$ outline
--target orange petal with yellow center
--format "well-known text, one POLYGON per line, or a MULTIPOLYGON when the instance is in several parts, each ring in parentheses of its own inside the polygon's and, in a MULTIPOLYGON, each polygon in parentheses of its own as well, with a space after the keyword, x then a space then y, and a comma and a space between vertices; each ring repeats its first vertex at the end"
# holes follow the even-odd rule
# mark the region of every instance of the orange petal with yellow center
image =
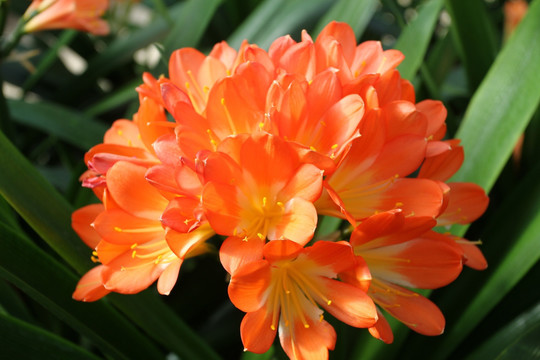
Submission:
POLYGON ((140 136, 139 129, 136 124, 132 121, 123 119, 119 120, 116 120, 112 125, 106 132, 104 136, 104 143, 107 144, 121 145, 131 147, 146 149, 145 144, 141 140, 140 136))

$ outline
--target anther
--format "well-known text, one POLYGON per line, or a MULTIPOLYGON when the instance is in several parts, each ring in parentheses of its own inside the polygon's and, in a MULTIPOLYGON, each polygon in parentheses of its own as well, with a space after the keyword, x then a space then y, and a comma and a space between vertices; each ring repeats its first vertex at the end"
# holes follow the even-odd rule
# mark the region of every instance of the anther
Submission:
POLYGON ((136 256, 136 251, 135 249, 132 253, 132 258, 135 258, 136 256))

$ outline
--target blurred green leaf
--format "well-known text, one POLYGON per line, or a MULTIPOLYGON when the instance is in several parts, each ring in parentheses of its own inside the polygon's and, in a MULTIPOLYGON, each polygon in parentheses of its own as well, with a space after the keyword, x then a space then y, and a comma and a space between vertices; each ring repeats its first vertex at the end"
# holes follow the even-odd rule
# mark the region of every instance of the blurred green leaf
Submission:
POLYGON ((527 15, 501 52, 472 99, 456 136, 460 139, 465 151, 465 160, 460 170, 451 180, 475 182, 487 190, 491 189, 512 151, 516 143, 540 102, 540 44, 537 37, 540 32, 540 1, 533 1, 527 15))
POLYGON ((305 23, 307 20, 318 17, 318 14, 323 14, 332 3, 332 0, 313 0, 308 2, 300 0, 265 0, 257 8, 234 32, 227 40, 232 47, 238 48, 243 40, 246 39, 262 48, 267 49, 275 39, 281 36, 294 33, 298 29, 299 25, 305 23))
POLYGON ((184 47, 193 47, 198 44, 209 23, 222 0, 190 0, 185 2, 185 6, 180 13, 173 18, 174 24, 170 30, 168 35, 163 42, 165 59, 168 59, 174 50, 184 47))
POLYGON ((402 77, 409 80, 413 79, 423 61, 425 55, 441 10, 443 4, 443 0, 433 0, 423 4, 419 9, 417 17, 404 28, 395 45, 394 48, 401 51, 405 56, 403 62, 399 65, 398 69, 402 77))
POLYGON ((469 82, 469 90, 474 91, 482 81, 487 72, 494 60, 497 53, 497 41, 495 37, 494 27, 486 11, 486 6, 484 1, 478 0, 458 1, 454 0, 445 0, 446 8, 451 17, 452 23, 451 30, 458 45, 466 70, 469 82))
POLYGON ((20 295, 13 286, 6 281, 0 278, 0 308, 4 310, 8 314, 12 316, 16 317, 27 322, 33 322, 32 317, 20 295))
MULTIPOLYGON (((439 352, 440 358, 449 355, 452 351, 526 274, 529 270, 540 258, 540 198, 540 184, 537 179, 540 175, 540 166, 537 166, 535 171, 531 172, 523 183, 509 196, 507 201, 502 204, 498 213, 494 216, 486 234, 484 235, 493 251, 504 249, 503 253, 498 255, 501 259, 487 279, 481 279, 479 293, 473 298, 468 300, 465 309, 461 310, 459 317, 454 320, 454 324, 444 336, 439 352), (515 219, 510 225, 507 219, 515 219), (509 244, 508 239, 513 239, 509 244), (508 245, 508 249, 502 247, 508 245)), ((456 292, 468 293, 455 288, 453 293, 447 294, 446 303, 452 303, 456 292)))
POLYGON ((7 359, 30 360, 38 359, 43 360, 69 360, 73 359, 88 360, 98 360, 99 358, 86 350, 67 341, 56 335, 12 317, 0 314, 0 346, 2 350, 2 356, 7 359))
POLYGON ((0 132, 0 167, 3 173, 0 177, 0 193, 8 202, 37 233, 58 253, 72 266, 80 272, 87 270, 89 266, 88 259, 88 249, 82 241, 78 240, 70 225, 71 208, 64 198, 51 186, 8 140, 4 135, 0 132))
POLYGON ((135 89, 138 85, 142 84, 142 79, 138 78, 112 93, 107 96, 94 104, 88 107, 84 112, 87 116, 96 116, 111 110, 119 107, 131 101, 137 100, 138 94, 135 89))
POLYGON ((376 9, 378 1, 372 0, 366 0, 362 1, 354 0, 338 0, 318 21, 312 36, 316 37, 328 23, 335 20, 348 23, 353 29, 357 38, 361 36, 369 23, 376 9))
POLYGON ((242 354, 241 360, 270 360, 274 358, 274 348, 272 345, 269 350, 262 354, 258 354, 247 351, 242 354))
POLYGON ((106 353, 116 358, 131 358, 139 356, 146 358, 156 358, 163 355, 142 335, 129 323, 114 310, 103 302, 89 303, 76 302, 71 299, 71 295, 78 280, 74 274, 32 243, 0 222, 0 232, 3 236, 0 242, 0 275, 15 285, 71 327, 90 338, 106 353))
POLYGON ((47 73, 54 62, 58 60, 58 53, 61 48, 67 45, 73 41, 79 32, 75 30, 64 30, 60 36, 57 41, 55 41, 53 46, 48 50, 43 59, 39 63, 36 68, 34 72, 27 78, 22 87, 25 92, 33 88, 34 85, 47 73))
POLYGON ((9 100, 8 103, 13 119, 19 123, 41 130, 83 150, 87 150, 102 141, 103 135, 108 128, 105 124, 98 122, 90 117, 62 106, 56 104, 44 102, 38 103, 30 103, 19 100, 9 100))
POLYGON ((481 359, 534 359, 540 358, 540 344, 537 339, 540 339, 540 303, 533 308, 517 317, 506 326, 485 342, 475 351, 467 357, 468 360, 481 359))

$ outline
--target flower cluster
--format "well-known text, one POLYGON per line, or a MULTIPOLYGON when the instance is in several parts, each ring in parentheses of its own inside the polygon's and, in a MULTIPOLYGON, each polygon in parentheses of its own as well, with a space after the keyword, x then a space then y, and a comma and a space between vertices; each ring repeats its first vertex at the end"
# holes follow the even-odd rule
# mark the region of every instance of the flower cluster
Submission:
POLYGON ((489 200, 482 189, 473 183, 447 183, 463 162, 463 150, 458 140, 444 140, 446 111, 440 101, 415 101, 414 88, 395 69, 404 57, 398 50, 383 51, 379 42, 357 43, 352 29, 344 23, 331 22, 314 41, 304 30, 300 43, 287 36, 277 39, 267 51, 245 41, 237 52, 222 41, 207 56, 191 48, 174 51, 169 62, 169 77, 143 76, 144 83, 138 87, 140 107, 132 120, 117 120, 100 143, 85 155, 88 170, 82 177, 83 185, 92 188, 102 204, 86 206, 73 213, 73 227, 93 251, 92 259, 99 264, 80 279, 73 298, 93 302, 110 292, 137 293, 157 281, 158 292, 167 295, 175 284, 183 260, 208 251, 207 240, 217 234, 224 238, 219 251, 220 262, 230 275, 229 296, 235 306, 246 313, 240 331, 245 350, 261 353, 269 349, 277 334, 288 357, 299 359, 326 358, 336 342, 336 332, 323 316, 323 310, 353 327, 368 328, 372 335, 388 343, 394 339, 383 312, 393 316, 418 333, 432 336, 442 333, 446 321, 435 304, 408 288, 434 289, 448 284, 460 274, 463 264, 479 270, 488 265, 474 242, 433 231, 434 226, 471 223, 483 213, 489 200), (350 231, 322 238, 315 232, 321 215, 342 218, 350 231))

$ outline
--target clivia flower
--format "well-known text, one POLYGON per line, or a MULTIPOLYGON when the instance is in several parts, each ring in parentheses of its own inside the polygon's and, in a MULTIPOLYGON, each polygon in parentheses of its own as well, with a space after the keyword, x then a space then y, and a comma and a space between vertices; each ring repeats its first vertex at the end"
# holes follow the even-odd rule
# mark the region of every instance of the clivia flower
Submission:
POLYGON ((109 24, 100 18, 108 8, 109 4, 108 0, 35 0, 30 4, 23 17, 28 20, 24 27, 24 32, 34 32, 49 29, 75 29, 92 33, 96 35, 106 35, 109 31, 109 24))
POLYGON ((94 147, 84 157, 89 169, 83 176, 83 185, 92 188, 104 205, 90 205, 74 213, 73 226, 88 245, 95 250, 94 260, 102 262, 82 278, 73 297, 84 300, 96 300, 110 291, 129 293, 139 292, 157 279, 159 292, 167 295, 174 285, 183 260, 206 251, 208 238, 220 234, 219 260, 230 276, 229 296, 233 304, 246 313, 240 331, 245 350, 260 353, 268 350, 278 333, 282 347, 291 359, 327 358, 336 341, 336 332, 323 318, 321 308, 350 326, 368 328, 372 335, 388 343, 394 338, 383 312, 388 313, 422 335, 439 335, 444 328, 445 318, 435 304, 408 288, 432 289, 447 285, 458 276, 464 264, 479 270, 488 266, 475 242, 433 231, 433 227, 469 223, 483 214, 489 200, 481 188, 471 183, 445 183, 460 168, 464 153, 457 139, 444 139, 446 111, 441 102, 430 100, 416 102, 414 87, 395 70, 404 56, 396 50, 383 50, 377 41, 357 45, 352 29, 344 23, 331 22, 314 41, 305 30, 299 43, 287 36, 277 39, 267 52, 245 41, 237 52, 222 41, 207 56, 192 48, 174 51, 169 62, 169 77, 143 74, 143 84, 138 87, 140 108, 133 121, 117 120, 107 134, 104 143, 94 147), (347 219, 353 230, 348 242, 319 238, 316 230, 320 215, 347 219))

